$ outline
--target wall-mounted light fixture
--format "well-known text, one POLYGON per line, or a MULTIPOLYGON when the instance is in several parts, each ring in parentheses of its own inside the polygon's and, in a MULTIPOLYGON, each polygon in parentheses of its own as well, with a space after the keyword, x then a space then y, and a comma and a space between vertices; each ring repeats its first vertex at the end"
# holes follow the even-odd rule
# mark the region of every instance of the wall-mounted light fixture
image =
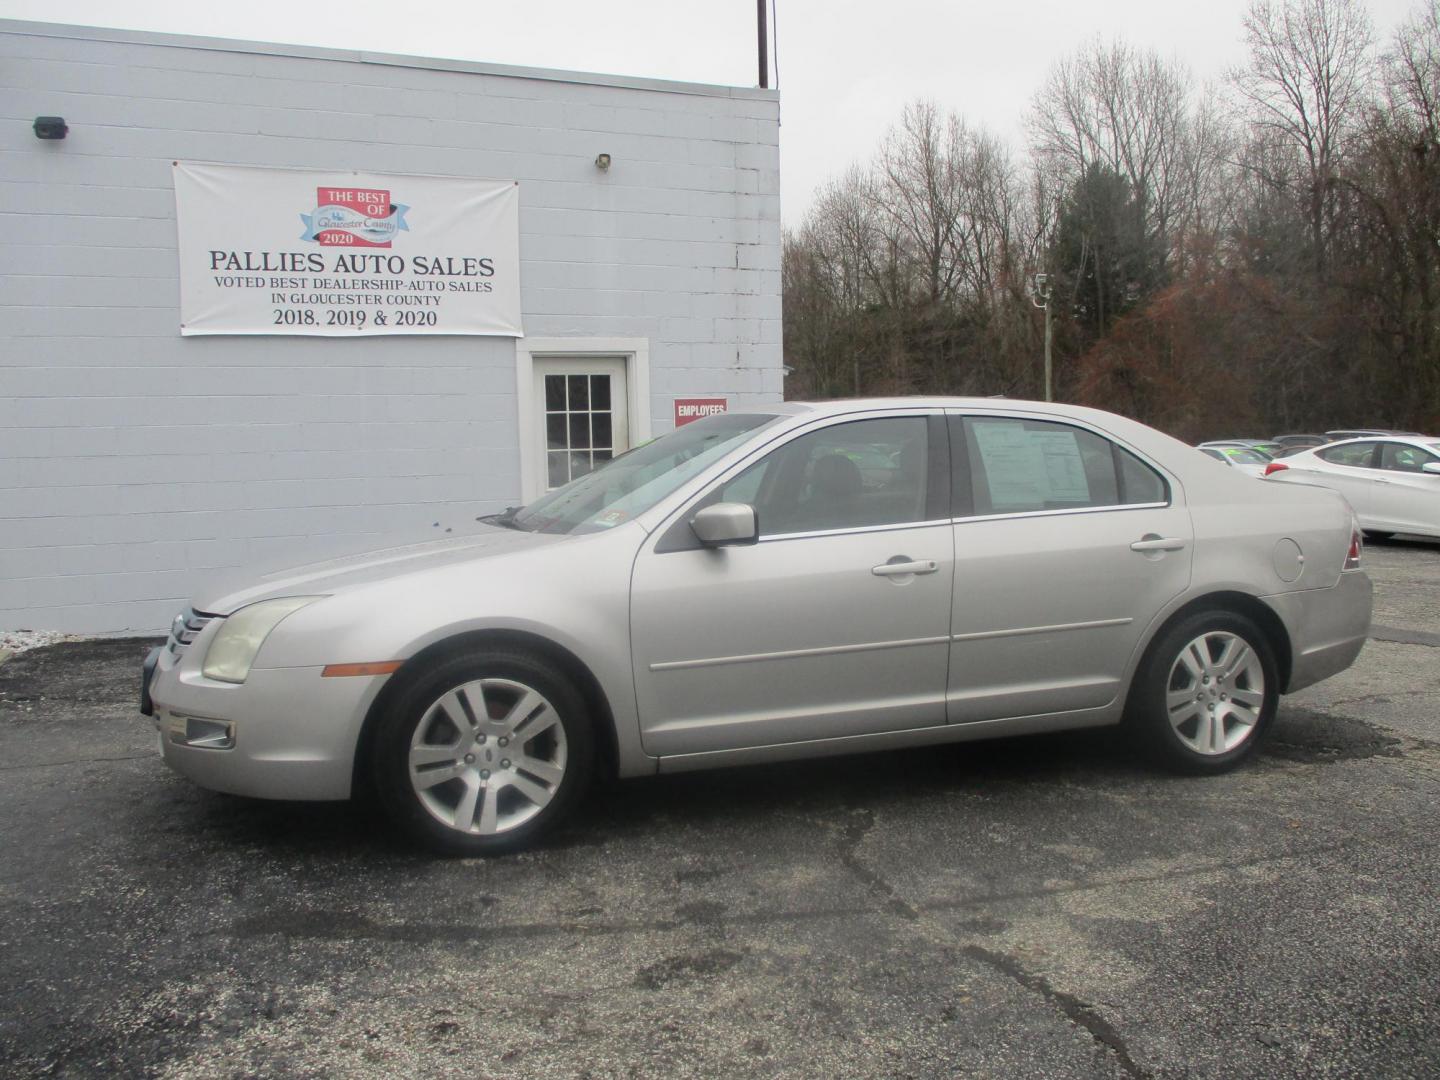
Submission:
POLYGON ((53 116, 41 116, 35 118, 33 125, 34 132, 37 138, 44 140, 57 140, 64 139, 68 132, 68 127, 63 117, 53 116))
POLYGON ((602 171, 609 170, 611 163, 611 154, 602 152, 595 158, 595 166, 602 171))

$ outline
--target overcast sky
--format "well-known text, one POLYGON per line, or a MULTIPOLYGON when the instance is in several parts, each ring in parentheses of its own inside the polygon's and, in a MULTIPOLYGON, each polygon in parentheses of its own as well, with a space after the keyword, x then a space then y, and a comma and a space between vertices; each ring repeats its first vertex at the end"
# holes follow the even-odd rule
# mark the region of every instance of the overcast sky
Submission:
MULTIPOLYGON (((1052 63, 1090 36, 1119 37, 1184 62, 1201 79, 1217 79, 1244 55, 1240 39, 1243 0, 892 0, 777 0, 783 216, 788 225, 798 225, 817 186, 870 155, 906 102, 926 96, 1023 146, 1023 114, 1052 63)), ((0 0, 0 17, 346 48, 737 85, 757 84, 755 0, 525 0, 497 3, 486 0, 247 0, 205 3, 194 0, 0 0)), ((1369 0, 1378 40, 1384 40, 1420 0, 1369 0)))

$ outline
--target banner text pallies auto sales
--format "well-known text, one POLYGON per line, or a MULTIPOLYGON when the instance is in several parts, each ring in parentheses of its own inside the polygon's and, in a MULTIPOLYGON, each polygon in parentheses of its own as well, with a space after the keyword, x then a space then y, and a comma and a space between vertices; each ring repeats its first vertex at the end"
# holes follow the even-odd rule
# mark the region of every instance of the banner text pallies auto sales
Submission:
POLYGON ((210 249, 210 270, 262 272, 299 272, 349 274, 373 273, 399 275, 408 272, 416 276, 476 277, 486 278, 494 276, 493 260, 489 257, 451 256, 413 256, 408 259, 398 255, 347 253, 336 254, 329 265, 322 254, 313 252, 228 251, 219 249, 210 249))

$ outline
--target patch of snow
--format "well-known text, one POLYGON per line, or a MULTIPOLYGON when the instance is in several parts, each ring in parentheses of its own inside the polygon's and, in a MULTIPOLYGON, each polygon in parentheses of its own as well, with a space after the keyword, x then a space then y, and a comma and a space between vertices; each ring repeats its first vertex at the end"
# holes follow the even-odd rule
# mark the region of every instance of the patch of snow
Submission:
POLYGON ((84 640, 83 636, 52 631, 34 631, 26 630, 6 631, 0 630, 0 656, 16 654, 35 648, 60 642, 84 640))

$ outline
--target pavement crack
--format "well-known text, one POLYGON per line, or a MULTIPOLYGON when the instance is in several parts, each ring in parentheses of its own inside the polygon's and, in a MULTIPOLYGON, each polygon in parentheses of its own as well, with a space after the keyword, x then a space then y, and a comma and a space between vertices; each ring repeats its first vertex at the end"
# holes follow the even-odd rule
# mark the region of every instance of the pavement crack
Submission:
POLYGON ((1084 1029, 1099 1043, 1111 1052, 1126 1075, 1142 1080, 1150 1075, 1133 1060, 1124 1039, 1116 1028, 1086 1004, 1073 996, 1055 988, 1042 976, 1027 972, 1013 957, 974 945, 965 945, 961 950, 963 954, 1006 976, 1024 988, 1040 995, 1055 1006, 1071 1021, 1084 1029))
POLYGON ((902 897, 896 889, 881 875, 863 865, 858 858, 858 848, 875 824, 875 813, 869 809, 852 810, 852 821, 843 828, 840 840, 839 855, 841 863, 873 893, 878 897, 888 911, 910 921, 919 921, 920 913, 902 897))
POLYGON ((95 763, 119 762, 155 758, 153 751, 140 754, 109 757, 93 757, 62 761, 0 766, 0 772, 6 772, 63 767, 95 763))

